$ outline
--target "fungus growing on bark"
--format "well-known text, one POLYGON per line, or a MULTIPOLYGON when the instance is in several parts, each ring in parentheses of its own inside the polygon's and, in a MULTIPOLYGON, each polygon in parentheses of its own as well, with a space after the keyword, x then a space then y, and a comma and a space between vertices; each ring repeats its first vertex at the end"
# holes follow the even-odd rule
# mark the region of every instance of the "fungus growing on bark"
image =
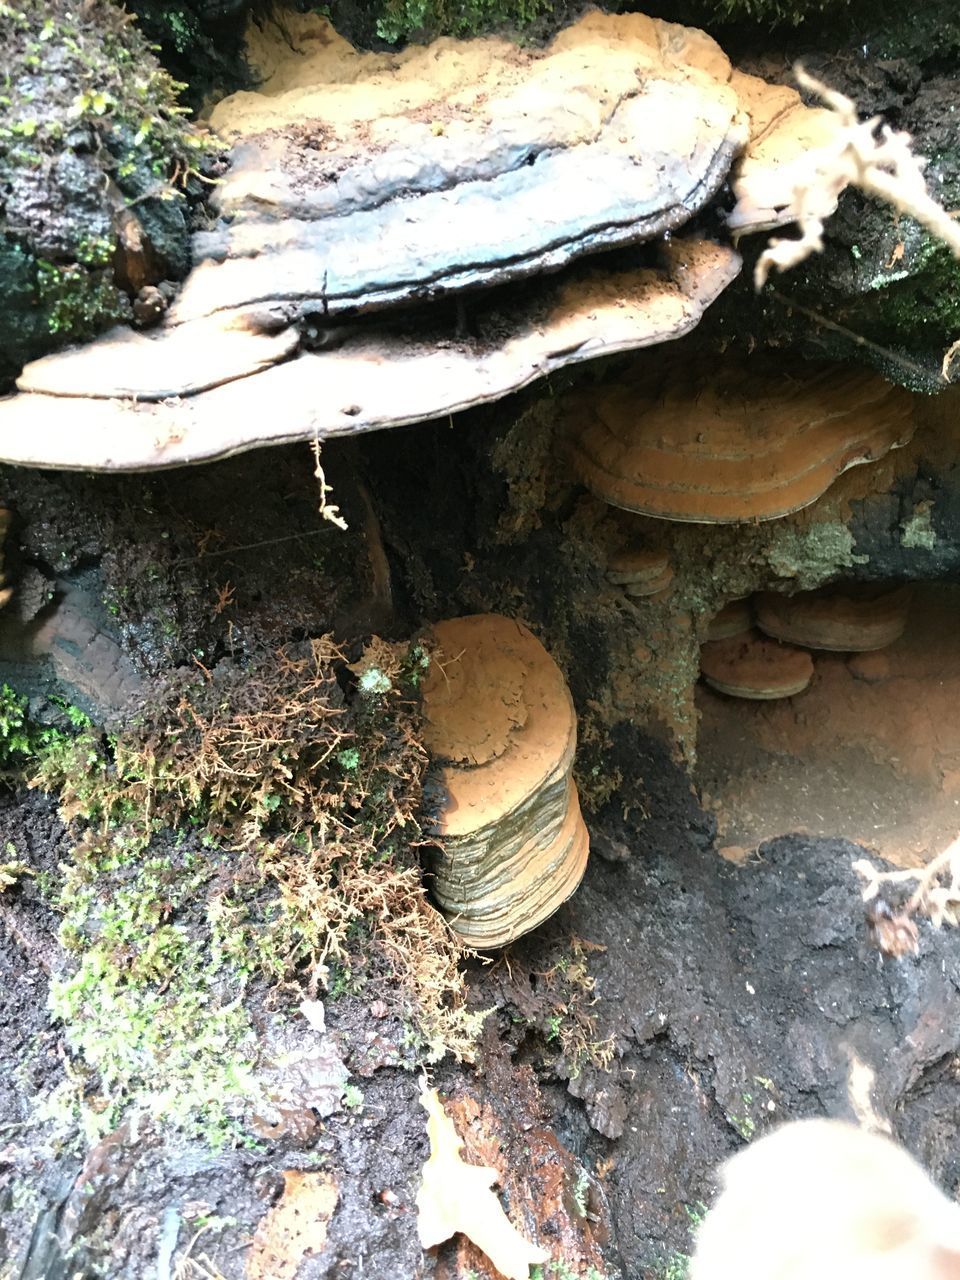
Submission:
MULTIPOLYGON (((833 110, 805 106, 796 90, 784 85, 769 84, 757 77, 734 70, 731 82, 750 117, 750 142, 734 168, 732 188, 737 201, 726 222, 736 236, 776 228, 795 222, 803 211, 803 180, 808 177, 812 166, 835 153, 842 126, 833 110)), ((821 211, 824 217, 835 211, 845 180, 822 197, 821 211)))
POLYGON ((710 686, 728 695, 753 700, 772 700, 794 696, 807 688, 813 676, 813 661, 809 653, 754 634, 746 635, 705 643, 700 650, 701 675, 710 686))
MULTIPOLYGON (((613 272, 585 266, 530 290, 506 323, 498 314, 494 340, 437 343, 435 331, 422 337, 414 324, 404 331, 356 326, 335 332, 339 347, 290 355, 288 330, 272 333, 275 318, 261 310, 245 320, 267 326, 263 334, 238 327, 220 329, 218 365, 204 371, 205 389, 188 395, 189 379, 197 379, 189 344, 196 325, 152 330, 149 336, 117 329, 89 346, 26 366, 19 395, 0 401, 0 458, 20 464, 99 471, 130 471, 179 466, 266 445, 334 437, 441 417, 497 399, 567 365, 682 337, 696 326, 705 309, 740 271, 740 257, 731 249, 704 241, 675 239, 658 250, 662 267, 613 272), (118 399, 120 377, 131 398, 118 399)), ((479 300, 474 313, 482 321, 485 313, 479 300)))
POLYGON ((289 326, 278 332, 263 332, 245 324, 242 315, 227 319, 214 319, 154 336, 127 329, 114 329, 97 342, 40 359, 26 366, 17 381, 19 390, 59 397, 95 397, 109 400, 160 401, 172 397, 190 396, 270 367, 290 356, 299 346, 299 334, 289 326))
POLYGON ((712 617, 707 627, 707 640, 711 642, 723 640, 742 635, 752 629, 754 625, 752 597, 729 601, 712 617))
MULTIPOLYGON (((291 14, 252 33, 251 62, 261 79, 257 91, 236 94, 215 106, 212 123, 234 144, 230 168, 213 195, 223 219, 193 238, 194 268, 179 298, 148 337, 115 331, 83 351, 26 367, 17 396, 0 402, 0 457, 21 464, 92 470, 147 470, 219 457, 260 445, 349 434, 440 417, 502 397, 567 364, 667 341, 689 332, 742 265, 735 250, 697 238, 663 242, 709 201, 732 169, 752 192, 775 188, 782 153, 770 143, 784 127, 832 113, 808 112, 794 92, 734 73, 722 50, 702 32, 635 14, 588 14, 543 49, 519 48, 499 39, 439 43, 388 54, 357 53, 317 14, 291 14), (659 263, 628 257, 594 266, 590 254, 656 241, 659 263), (482 288, 542 276, 504 302, 482 288), (457 319, 436 300, 469 293, 457 319), (390 310, 403 306, 403 324, 391 322, 390 310), (205 343, 216 333, 214 357, 205 343)), ((788 197, 752 198, 777 204, 781 221, 790 217, 788 197)))
POLYGON ((441 803, 434 830, 441 843, 432 863, 434 895, 456 933, 467 945, 483 949, 501 947, 545 921, 578 886, 586 865, 588 838, 571 773, 576 742, 576 716, 563 674, 541 644, 521 622, 485 613, 442 622, 434 626, 432 637, 439 650, 424 681, 425 744, 440 768, 441 803))
POLYGON ((607 578, 613 585, 621 586, 627 596, 642 597, 652 597, 668 592, 673 576, 669 554, 665 551, 636 547, 628 547, 613 555, 608 563, 607 578))
POLYGON ((727 361, 704 378, 679 375, 675 367, 633 383, 574 397, 566 413, 576 474, 596 496, 617 507, 675 521, 730 523, 773 519, 796 511, 814 502, 845 469, 874 460, 907 442, 913 432, 911 395, 869 372, 837 369, 801 377, 789 372, 754 373, 727 361))
POLYGON ((809 648, 841 652, 862 652, 883 649, 901 637, 907 623, 912 592, 908 586, 891 589, 869 584, 849 584, 841 587, 828 587, 789 596, 773 593, 763 593, 756 597, 756 624, 766 634, 777 639, 809 648))

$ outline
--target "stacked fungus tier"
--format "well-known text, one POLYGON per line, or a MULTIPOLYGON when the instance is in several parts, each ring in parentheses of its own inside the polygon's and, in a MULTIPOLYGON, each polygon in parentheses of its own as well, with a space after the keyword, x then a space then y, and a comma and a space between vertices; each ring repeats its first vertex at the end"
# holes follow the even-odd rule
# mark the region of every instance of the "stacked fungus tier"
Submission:
POLYGON ((433 630, 434 658, 423 688, 427 747, 441 768, 442 801, 435 829, 441 845, 434 859, 434 895, 456 932, 468 945, 482 949, 503 946, 548 918, 576 890, 587 864, 588 838, 571 773, 576 743, 576 715, 562 672, 533 634, 519 622, 496 615, 475 615, 439 623, 433 630))

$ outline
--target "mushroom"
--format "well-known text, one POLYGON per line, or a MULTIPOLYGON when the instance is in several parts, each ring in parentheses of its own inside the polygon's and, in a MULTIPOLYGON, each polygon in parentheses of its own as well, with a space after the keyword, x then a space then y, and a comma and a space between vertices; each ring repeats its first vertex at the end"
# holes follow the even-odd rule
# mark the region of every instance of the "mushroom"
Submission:
POLYGON ((704 380, 659 362, 654 377, 573 398, 566 412, 575 472, 594 495, 619 508, 676 521, 731 523, 772 519, 792 513, 814 502, 842 472, 905 444, 913 434, 911 395, 874 374, 859 370, 843 369, 803 375, 778 371, 758 374, 727 360, 704 380))
POLYGON ((669 591, 673 576, 668 552, 637 547, 626 547, 612 557, 608 563, 607 578, 612 585, 622 586, 627 596, 663 598, 669 591))
POLYGON ((705 681, 712 687, 731 696, 754 700, 773 700, 793 696, 803 691, 809 684, 813 675, 813 659, 805 651, 750 633, 749 635, 708 642, 701 647, 700 656, 701 673, 705 681))
POLYGON ((840 587, 833 586, 789 596, 773 593, 762 593, 756 599, 757 626, 769 636, 813 649, 843 652, 866 652, 885 648, 901 636, 906 625, 912 594, 909 586, 892 589, 869 584, 847 584, 840 587))
MULTIPOLYGON (((803 211, 798 206, 798 193, 816 172, 825 152, 835 151, 841 133, 837 113, 826 108, 811 108, 804 105, 797 91, 787 86, 769 84, 759 78, 734 70, 731 83, 750 118, 750 142, 733 168, 731 185, 737 201, 726 222, 735 236, 780 227, 796 221, 803 211)), ((823 217, 834 211, 840 189, 833 193, 832 206, 821 205, 823 217)))
POLYGON ((211 196, 224 222, 194 237, 194 269, 170 316, 176 324, 269 298, 326 317, 403 305, 424 297, 506 282, 561 268, 585 254, 654 239, 685 224, 714 195, 749 136, 749 120, 730 81, 730 63, 703 33, 655 21, 591 15, 565 30, 546 48, 519 50, 496 38, 409 47, 400 53, 360 54, 317 15, 287 15, 270 48, 264 40, 251 52, 261 77, 257 92, 240 91, 216 104, 211 127, 235 144, 231 166, 211 196))
POLYGON ((710 620, 707 630, 707 642, 718 641, 741 635, 751 630, 754 625, 752 599, 749 597, 730 601, 719 610, 710 620))
POLYGON ((435 825, 440 847, 432 860, 433 894, 454 930, 467 945, 481 949, 502 947, 543 922, 575 891, 584 873, 589 841, 571 774, 576 740, 576 715, 562 672, 537 639, 520 622, 500 616, 480 614, 437 623, 431 636, 438 649, 423 685, 426 746, 439 767, 443 799, 435 825))
MULTIPOLYGON (((117 329, 86 346, 38 360, 23 370, 20 395, 0 400, 0 458, 20 464, 99 471, 131 471, 169 467, 218 458, 263 445, 334 437, 450 415, 470 406, 494 401, 564 366, 680 337, 694 328, 708 305, 737 276, 742 261, 732 249, 705 241, 675 239, 659 248, 661 267, 611 271, 582 266, 559 282, 550 278, 518 299, 505 332, 502 315, 494 314, 496 338, 488 344, 436 344, 435 333, 423 339, 412 322, 402 329, 359 328, 335 331, 337 346, 288 358, 291 329, 274 334, 269 313, 152 330, 146 334, 117 329), (215 333, 216 364, 198 371, 188 343, 191 333, 215 333)), ((471 314, 483 322, 486 304, 479 298, 471 314)))
POLYGON ((446 41, 385 54, 357 53, 319 15, 285 13, 283 26, 251 27, 251 56, 259 86, 216 103, 211 122, 233 145, 230 167, 214 193, 222 220, 193 238, 194 267, 179 297, 148 335, 115 330, 92 344, 27 366, 17 396, 0 401, 0 456, 14 463, 98 471, 148 470, 221 457, 264 444, 320 439, 441 417, 502 397, 567 364, 664 342, 688 332, 742 265, 736 250, 692 236, 684 243, 675 235, 716 193, 733 166, 752 191, 772 182, 782 157, 771 143, 785 120, 821 119, 788 90, 734 73, 723 51, 704 33, 637 14, 586 14, 543 49, 519 49, 501 40, 446 41), (627 256, 612 267, 600 250, 658 242, 659 266, 627 256), (434 301, 469 291, 468 339, 434 301), (535 286, 492 299, 481 289, 537 275, 535 286), (403 306, 403 325, 390 324, 389 310, 403 306))

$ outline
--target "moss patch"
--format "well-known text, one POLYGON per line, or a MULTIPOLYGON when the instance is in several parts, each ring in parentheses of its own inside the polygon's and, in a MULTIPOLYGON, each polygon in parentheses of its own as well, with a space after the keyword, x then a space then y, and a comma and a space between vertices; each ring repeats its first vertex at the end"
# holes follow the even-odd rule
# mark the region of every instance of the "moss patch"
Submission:
POLYGON ((4 71, 0 81, 0 186, 4 193, 4 220, 0 242, 0 263, 11 267, 0 275, 0 304, 5 342, 0 375, 14 371, 23 360, 64 341, 85 337, 129 314, 129 301, 113 277, 118 215, 133 203, 160 274, 182 275, 189 262, 187 225, 182 210, 183 179, 195 168, 206 144, 184 121, 178 85, 160 65, 130 16, 107 0, 76 6, 64 0, 26 0, 20 4, 0 3, 0 46, 4 51, 4 71))
POLYGON ((417 854, 425 753, 420 742, 416 682, 427 656, 423 650, 373 641, 354 670, 328 639, 278 652, 241 671, 183 681, 143 712, 135 726, 108 740, 90 728, 39 753, 34 784, 59 791, 64 814, 77 825, 79 839, 58 900, 71 964, 53 985, 52 1010, 62 1019, 75 1054, 73 1099, 89 1131, 115 1125, 130 1106, 148 1112, 158 1124, 220 1143, 244 1139, 239 1121, 254 1094, 255 1045, 243 996, 253 984, 329 994, 355 989, 376 969, 378 994, 408 1026, 411 1060, 471 1054, 478 1021, 464 1009, 459 944, 425 896, 417 854))

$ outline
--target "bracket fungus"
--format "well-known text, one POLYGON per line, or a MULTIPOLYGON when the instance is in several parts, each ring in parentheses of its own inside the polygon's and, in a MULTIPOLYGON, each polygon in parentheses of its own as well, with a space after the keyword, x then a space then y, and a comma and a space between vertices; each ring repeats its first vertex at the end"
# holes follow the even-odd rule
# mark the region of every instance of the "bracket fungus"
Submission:
POLYGON ((705 643, 700 650, 701 673, 705 681, 715 689, 731 696, 753 700, 772 700, 790 697, 800 693, 809 685, 813 675, 813 661, 809 653, 753 633, 705 643))
POLYGON ((741 635, 752 630, 754 623, 752 596, 730 601, 719 610, 709 621, 706 635, 707 641, 718 641, 741 635))
POLYGON ((565 365, 674 339, 688 332, 742 267, 736 249, 695 235, 663 241, 693 219, 728 177, 741 185, 737 233, 791 218, 792 183, 777 184, 781 154, 798 128, 816 131, 829 113, 806 109, 795 92, 736 73, 716 42, 700 31, 636 14, 587 14, 542 49, 519 48, 502 39, 447 41, 387 54, 357 53, 318 14, 286 13, 282 23, 251 28, 250 59, 260 86, 215 104, 211 122, 232 145, 232 165, 213 197, 221 219, 193 237, 194 267, 177 299, 149 335, 115 330, 90 345, 27 365, 15 396, 0 401, 0 458, 20 464, 89 470, 150 470, 216 458, 264 445, 350 434, 440 417, 500 398, 565 365), (459 297, 457 321, 436 300, 459 297), (624 251, 614 263, 596 255, 615 246, 624 251), (631 252, 643 242, 658 244, 657 254, 631 252))
POLYGON ((840 587, 833 586, 789 596, 769 592, 760 594, 755 601, 757 626, 768 635, 780 640, 814 649, 841 652, 866 652, 886 648, 902 635, 908 619, 912 593, 909 585, 893 589, 869 584, 848 584, 840 587))
POLYGON ((676 367, 634 383, 574 397, 566 412, 576 474, 597 497, 619 508, 675 521, 733 523, 775 519, 811 505, 847 468, 874 460, 907 443, 913 432, 911 395, 871 373, 858 370, 832 370, 801 376, 787 372, 757 373, 727 362, 703 379, 680 374, 676 367))
POLYGON ((606 577, 611 584, 621 586, 627 596, 663 598, 668 593, 673 577, 669 554, 665 551, 636 547, 627 547, 612 556, 608 563, 606 577))
POLYGON ((433 629, 432 640, 439 649, 423 685, 426 746, 441 769, 442 802, 435 829, 441 845, 433 860, 433 894, 455 931, 466 944, 479 949, 500 948, 543 922, 576 890, 585 869, 589 842, 571 772, 576 742, 576 718, 571 697, 559 667, 525 625, 504 616, 481 614, 440 622, 433 629))

